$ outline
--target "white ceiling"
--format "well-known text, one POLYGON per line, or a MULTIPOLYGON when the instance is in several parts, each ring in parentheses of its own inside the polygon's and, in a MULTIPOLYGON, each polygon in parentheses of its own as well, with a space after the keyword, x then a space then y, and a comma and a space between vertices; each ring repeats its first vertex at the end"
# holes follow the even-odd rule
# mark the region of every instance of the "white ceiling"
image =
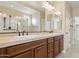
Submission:
POLYGON ((34 14, 38 12, 38 11, 43 12, 44 12, 44 8, 42 6, 42 2, 38 1, 27 1, 21 2, 23 1, 20 2, 16 1, 18 2, 12 1, 13 2, 9 1, 5 1, 5 2, 0 1, 0 7, 1 5, 4 6, 11 8, 20 12, 30 14, 34 14), (29 7, 30 7, 30 8, 29 9, 29 7))
POLYGON ((28 1, 22 2, 22 1, 18 3, 20 3, 26 6, 28 6, 39 11, 44 12, 44 8, 42 6, 42 1, 28 1))

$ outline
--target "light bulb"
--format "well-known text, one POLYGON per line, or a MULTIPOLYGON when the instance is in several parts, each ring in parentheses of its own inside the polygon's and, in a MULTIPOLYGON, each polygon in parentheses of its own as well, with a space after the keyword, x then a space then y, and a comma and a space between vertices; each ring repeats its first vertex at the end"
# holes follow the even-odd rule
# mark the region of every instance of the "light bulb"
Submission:
POLYGON ((3 14, 4 17, 8 16, 6 15, 8 14, 3 14))
POLYGON ((12 8, 15 6, 11 5, 9 6, 12 8))
POLYGON ((53 7, 51 7, 51 9, 56 9, 53 7))
POLYGON ((36 25, 36 19, 34 17, 32 20, 32 24, 35 25, 36 25))
POLYGON ((54 13, 57 15, 61 15, 61 13, 62 12, 58 11, 54 13))
POLYGON ((55 9, 52 5, 47 2, 43 2, 42 7, 43 7, 48 10, 50 11, 54 9, 55 9))
POLYGON ((1 16, 3 14, 1 13, 0 13, 1 16))
POLYGON ((16 16, 17 19, 21 19, 21 17, 20 16, 16 16))

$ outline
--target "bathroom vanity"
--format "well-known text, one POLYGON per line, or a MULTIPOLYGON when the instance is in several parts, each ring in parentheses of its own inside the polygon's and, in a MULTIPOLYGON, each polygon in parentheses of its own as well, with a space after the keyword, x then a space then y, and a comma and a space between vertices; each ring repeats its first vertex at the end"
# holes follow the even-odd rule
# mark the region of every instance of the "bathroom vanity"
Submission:
MULTIPOLYGON (((6 42, 4 43, 0 43, 0 57, 3 58, 51 58, 55 57, 60 53, 63 51, 63 42, 64 38, 63 40, 63 34, 47 34, 49 35, 45 34, 47 35, 42 34, 44 35, 39 35, 38 37, 30 39, 29 38, 27 39, 26 37, 23 41, 23 39, 21 40, 21 38, 24 38, 22 37, 16 39, 20 39, 20 40, 15 40, 14 42, 10 41, 8 43, 8 40, 6 44, 6 42)), ((13 37, 12 39, 14 40, 13 37)))

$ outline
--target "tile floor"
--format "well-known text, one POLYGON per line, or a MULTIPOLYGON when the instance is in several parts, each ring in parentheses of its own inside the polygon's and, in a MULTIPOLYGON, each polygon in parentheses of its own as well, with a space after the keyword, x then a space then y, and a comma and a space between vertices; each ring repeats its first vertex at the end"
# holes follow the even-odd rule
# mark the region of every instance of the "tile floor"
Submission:
POLYGON ((72 45, 72 47, 68 49, 69 50, 65 53, 63 53, 63 52, 58 55, 57 58, 79 58, 79 42, 75 43, 77 44, 72 45))

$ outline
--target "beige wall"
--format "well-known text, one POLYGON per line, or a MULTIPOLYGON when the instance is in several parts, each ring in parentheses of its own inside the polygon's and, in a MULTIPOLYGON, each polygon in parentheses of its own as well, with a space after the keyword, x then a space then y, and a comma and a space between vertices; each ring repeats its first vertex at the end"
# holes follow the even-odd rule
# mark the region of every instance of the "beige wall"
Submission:
POLYGON ((74 7, 73 10, 73 16, 75 17, 79 16, 79 8, 78 7, 74 7))
POLYGON ((73 36, 73 9, 72 6, 67 1, 65 5, 65 9, 66 10, 65 13, 66 13, 66 16, 69 15, 70 18, 69 19, 70 20, 70 39, 74 39, 72 37, 73 36), (66 12, 68 12, 66 13, 66 12), (67 13, 68 13, 68 14, 67 13))
POLYGON ((65 50, 70 47, 68 46, 70 42, 70 40, 72 36, 71 34, 73 34, 71 32, 73 32, 73 29, 69 26, 73 24, 72 17, 73 19, 72 12, 72 8, 67 2, 61 1, 55 1, 51 3, 53 4, 53 5, 56 9, 57 10, 62 12, 62 31, 64 34, 64 50, 65 50), (68 38, 67 35, 65 33, 67 32, 66 28, 67 29, 70 28, 69 30, 70 30, 70 34, 68 38), (68 21, 70 21, 70 24, 67 28, 66 25, 68 21), (66 20, 66 18, 68 18, 69 16, 69 20, 66 20), (68 39, 69 39, 69 40, 68 41, 68 39))
POLYGON ((72 28, 73 23, 73 19, 72 10, 73 12, 71 5, 67 2, 65 2, 65 40, 64 45, 65 43, 65 47, 66 51, 72 44, 73 38, 73 26, 72 28), (67 35, 67 33, 68 33, 68 34, 67 35))

